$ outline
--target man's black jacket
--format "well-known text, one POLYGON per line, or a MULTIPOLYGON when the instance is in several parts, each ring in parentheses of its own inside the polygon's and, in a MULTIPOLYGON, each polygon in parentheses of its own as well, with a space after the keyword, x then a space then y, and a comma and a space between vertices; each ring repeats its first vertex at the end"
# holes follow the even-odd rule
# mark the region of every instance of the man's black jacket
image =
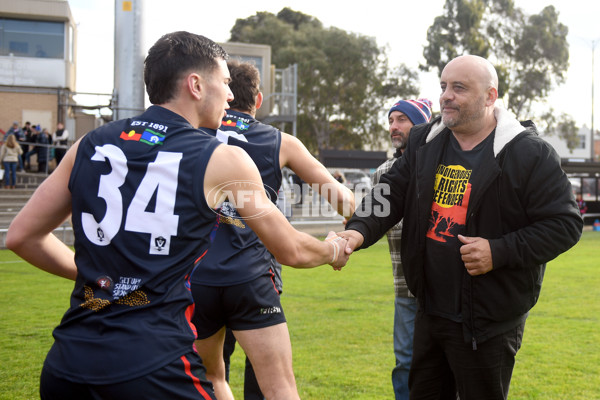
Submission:
MULTIPOLYGON (((466 235, 489 239, 493 261, 493 270, 486 274, 472 277, 465 270, 460 298, 465 340, 473 342, 473 346, 510 329, 525 321, 529 311, 538 301, 546 263, 576 244, 582 232, 583 224, 569 180, 561 168, 560 159, 552 147, 538 136, 532 121, 520 123, 506 111, 496 108, 497 125, 494 140, 494 158, 484 159, 474 180, 466 220, 466 235)), ((403 155, 365 198, 346 226, 346 230, 356 230, 364 236, 363 249, 377 241, 402 218, 404 223, 401 246, 403 268, 409 289, 419 300, 420 306, 424 307, 425 281, 424 276, 425 244, 434 192, 435 171, 441 161, 451 133, 438 118, 430 123, 412 127, 407 148, 403 155)))

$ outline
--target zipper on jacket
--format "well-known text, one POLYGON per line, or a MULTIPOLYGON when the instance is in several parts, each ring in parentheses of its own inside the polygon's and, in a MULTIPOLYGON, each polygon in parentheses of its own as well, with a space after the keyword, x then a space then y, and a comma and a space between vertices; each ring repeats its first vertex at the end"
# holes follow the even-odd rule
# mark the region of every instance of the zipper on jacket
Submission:
MULTIPOLYGON (((470 288, 469 293, 469 304, 470 312, 471 332, 472 336, 471 338, 472 346, 472 350, 475 351, 477 350, 477 340, 475 336, 475 329, 473 311, 473 277, 469 275, 469 284, 470 288)), ((468 226, 469 220, 474 217, 474 212, 471 210, 466 219, 465 225, 468 226)), ((469 232, 466 233, 469 234, 469 232)))
POLYGON ((475 330, 473 312, 473 277, 469 277, 470 289, 470 294, 469 292, 470 300, 469 304, 470 306, 470 315, 471 323, 472 343, 472 347, 473 351, 477 351, 477 340, 475 336, 475 330))

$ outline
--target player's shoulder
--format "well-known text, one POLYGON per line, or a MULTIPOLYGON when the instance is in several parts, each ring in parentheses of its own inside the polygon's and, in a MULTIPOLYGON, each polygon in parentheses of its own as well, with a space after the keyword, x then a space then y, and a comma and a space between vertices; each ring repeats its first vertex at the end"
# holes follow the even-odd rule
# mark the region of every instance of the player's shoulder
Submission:
POLYGON ((280 133, 281 139, 281 144, 282 148, 284 148, 288 147, 291 149, 306 149, 306 147, 302 141, 296 137, 290 134, 283 132, 280 133))
POLYGON ((243 148, 236 146, 218 145, 214 150, 211 156, 211 163, 219 165, 222 168, 239 168, 244 167, 247 162, 252 162, 248 154, 243 148))

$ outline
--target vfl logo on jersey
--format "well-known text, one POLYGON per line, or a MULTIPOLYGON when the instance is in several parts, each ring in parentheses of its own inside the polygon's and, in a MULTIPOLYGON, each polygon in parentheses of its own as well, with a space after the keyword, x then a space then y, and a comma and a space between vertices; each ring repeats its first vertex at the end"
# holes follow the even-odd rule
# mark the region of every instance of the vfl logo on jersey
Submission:
POLYGON ((99 226, 97 229, 97 237, 99 242, 103 242, 105 238, 105 236, 103 231, 99 226))
POLYGON ((222 121, 222 125, 228 127, 234 127, 242 131, 248 129, 250 125, 241 121, 241 120, 234 121, 230 119, 222 121))
POLYGON ((157 145, 162 145, 165 138, 163 134, 157 132, 147 128, 141 133, 137 133, 134 129, 128 132, 123 131, 120 136, 120 139, 128 141, 136 141, 144 143, 152 146, 157 145))
POLYGON ((165 249, 165 244, 166 246, 167 242, 166 238, 160 236, 154 239, 155 249, 156 251, 161 252, 165 249))

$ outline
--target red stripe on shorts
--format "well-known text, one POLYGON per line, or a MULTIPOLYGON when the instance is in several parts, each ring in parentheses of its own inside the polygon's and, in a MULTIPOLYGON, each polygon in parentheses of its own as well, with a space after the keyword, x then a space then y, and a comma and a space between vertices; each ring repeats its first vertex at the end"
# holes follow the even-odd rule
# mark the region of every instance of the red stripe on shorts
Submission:
POLYGON ((204 399, 211 400, 213 399, 204 389, 198 378, 192 374, 191 370, 191 366, 185 355, 181 357, 181 359, 184 364, 185 369, 185 373, 191 378, 194 384, 194 385, 198 391, 203 397, 204 399))

